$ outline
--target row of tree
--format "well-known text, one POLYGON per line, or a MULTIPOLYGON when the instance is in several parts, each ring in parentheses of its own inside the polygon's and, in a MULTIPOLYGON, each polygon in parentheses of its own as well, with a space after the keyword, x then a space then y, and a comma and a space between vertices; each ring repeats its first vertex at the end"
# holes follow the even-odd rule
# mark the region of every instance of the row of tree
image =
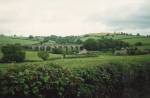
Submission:
POLYGON ((118 49, 124 48, 129 46, 129 43, 118 40, 108 39, 102 39, 104 40, 98 39, 100 40, 92 39, 88 39, 84 42, 83 43, 83 47, 88 50, 96 51, 103 50, 118 49))
MULTIPOLYGON (((42 43, 46 43, 47 42, 52 41, 58 44, 80 44, 83 42, 81 41, 79 36, 69 36, 63 37, 54 35, 50 35, 52 36, 42 37, 42 43)), ((29 39, 36 39, 31 35, 30 34, 29 39)))

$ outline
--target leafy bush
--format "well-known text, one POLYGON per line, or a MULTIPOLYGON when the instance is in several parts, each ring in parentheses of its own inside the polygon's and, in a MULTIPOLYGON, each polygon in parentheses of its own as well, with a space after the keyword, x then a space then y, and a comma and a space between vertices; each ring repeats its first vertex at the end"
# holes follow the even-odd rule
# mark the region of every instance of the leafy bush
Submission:
POLYGON ((139 49, 135 47, 131 47, 127 49, 127 54, 130 55, 140 55, 149 54, 149 52, 150 51, 146 50, 139 49))
POLYGON ((71 71, 67 69, 65 69, 60 66, 52 64, 44 65, 32 65, 16 66, 12 68, 10 68, 5 71, 0 71, 0 98, 149 98, 150 96, 150 62, 146 62, 148 63, 142 64, 141 64, 124 65, 120 63, 113 63, 102 65, 91 67, 93 68, 88 68, 74 69, 71 71))
POLYGON ((137 42, 136 41, 135 46, 142 46, 144 44, 141 42, 137 42))
POLYGON ((85 54, 80 54, 70 55, 66 55, 66 58, 81 58, 94 57, 98 57, 98 55, 93 53, 89 53, 85 54))
POLYGON ((78 91, 74 88, 81 82, 80 78, 75 77, 71 75, 71 74, 68 70, 64 69, 61 67, 56 65, 50 64, 49 66, 47 65, 48 66, 38 65, 40 66, 33 65, 17 66, 16 66, 13 68, 7 70, 7 71, 0 74, 0 90, 1 90, 0 94, 0 98, 13 98, 42 98, 61 98, 64 96, 69 96, 70 93, 71 95, 75 93, 77 93, 73 90, 78 91))
POLYGON ((58 48, 54 48, 52 51, 53 54, 62 54, 63 53, 63 49, 58 48))
POLYGON ((3 54, 2 61, 3 62, 23 62, 25 58, 25 53, 22 48, 19 44, 16 44, 12 45, 8 45, 2 46, 1 50, 3 54))
POLYGON ((38 52, 38 55, 41 59, 46 60, 49 58, 49 53, 45 51, 42 51, 38 52))

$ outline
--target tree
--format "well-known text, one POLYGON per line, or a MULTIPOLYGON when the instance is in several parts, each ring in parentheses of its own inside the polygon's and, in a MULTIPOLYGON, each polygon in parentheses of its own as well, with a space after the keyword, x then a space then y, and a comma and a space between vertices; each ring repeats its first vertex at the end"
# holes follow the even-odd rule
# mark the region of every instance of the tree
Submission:
POLYGON ((90 39, 86 40, 84 43, 83 41, 83 46, 85 49, 95 51, 96 50, 97 51, 102 50, 106 50, 119 49, 128 47, 130 45, 126 42, 120 41, 120 40, 106 39, 101 39, 97 40, 93 39, 90 39))
POLYGON ((31 35, 29 35, 29 39, 32 39, 35 38, 31 35))
POLYGON ((49 53, 45 51, 41 51, 39 52, 38 53, 38 57, 39 57, 45 61, 46 60, 49 58, 49 53))
POLYGON ((83 44, 84 48, 86 48, 88 50, 97 50, 98 46, 97 48, 97 41, 94 39, 87 39, 83 44))
POLYGON ((77 39, 76 42, 78 44, 82 44, 82 40, 81 39, 77 39))
POLYGON ((137 36, 140 36, 140 33, 137 33, 137 36))
POLYGON ((3 54, 2 61, 3 62, 23 62, 25 58, 25 53, 22 48, 19 44, 15 44, 13 45, 9 45, 3 46, 1 50, 3 54))
POLYGON ((64 51, 60 48, 53 48, 52 53, 55 54, 62 54, 63 52, 64 51))
POLYGON ((136 41, 135 46, 142 46, 144 44, 141 42, 137 42, 136 41))

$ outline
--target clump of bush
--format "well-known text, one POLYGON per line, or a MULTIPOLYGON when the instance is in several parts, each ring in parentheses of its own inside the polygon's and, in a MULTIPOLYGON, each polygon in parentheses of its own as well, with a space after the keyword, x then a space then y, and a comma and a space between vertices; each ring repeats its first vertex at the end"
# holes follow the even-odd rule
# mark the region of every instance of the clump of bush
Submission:
POLYGON ((137 42, 136 41, 135 46, 142 46, 144 44, 141 42, 137 42))
POLYGON ((149 51, 145 49, 141 50, 143 49, 139 49, 136 47, 129 47, 131 48, 127 48, 127 54, 130 55, 140 55, 149 54, 149 51))
POLYGON ((98 55, 96 54, 92 54, 89 53, 85 54, 80 54, 70 55, 66 55, 65 59, 66 58, 81 58, 94 57, 98 57, 98 55))
POLYGON ((10 68, 5 71, 0 71, 0 98, 149 98, 150 94, 150 62, 146 62, 148 63, 142 64, 123 65, 120 63, 112 63, 103 65, 95 66, 91 67, 93 68, 87 68, 75 69, 71 71, 60 66, 52 64, 44 65, 32 65, 16 66, 12 68, 10 68))
POLYGON ((46 60, 49 58, 49 53, 45 51, 39 51, 38 53, 38 57, 39 57, 45 61, 46 60))
POLYGON ((149 49, 140 49, 136 47, 131 47, 124 49, 120 50, 116 50, 114 51, 114 55, 140 55, 149 54, 150 53, 149 49))
POLYGON ((23 62, 25 58, 25 53, 22 48, 21 45, 17 44, 11 45, 7 44, 9 45, 2 46, 1 49, 1 50, 3 54, 3 56, 1 60, 3 62, 8 62, 6 63, 15 62, 23 62))
POLYGON ((53 54, 62 54, 63 53, 63 49, 59 48, 54 48, 52 51, 53 54))

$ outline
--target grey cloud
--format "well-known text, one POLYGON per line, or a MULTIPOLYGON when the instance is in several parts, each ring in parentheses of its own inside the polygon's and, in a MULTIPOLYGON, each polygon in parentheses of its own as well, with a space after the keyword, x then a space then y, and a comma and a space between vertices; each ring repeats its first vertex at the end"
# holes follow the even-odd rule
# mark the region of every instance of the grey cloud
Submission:
POLYGON ((113 12, 113 9, 111 13, 105 14, 104 15, 100 13, 98 15, 97 13, 93 15, 92 15, 85 20, 85 22, 92 22, 97 23, 99 22, 108 26, 111 30, 115 31, 119 31, 124 30, 124 31, 129 29, 136 30, 134 29, 139 29, 139 31, 147 32, 147 28, 148 30, 150 27, 150 1, 146 0, 144 4, 140 6, 140 7, 136 12, 130 13, 128 14, 130 15, 126 15, 126 13, 130 12, 131 9, 125 8, 121 11, 122 10, 118 9, 118 12, 113 12), (120 17, 117 16, 119 15, 120 17))
POLYGON ((45 32, 44 34, 51 35, 49 34, 70 35, 75 34, 77 35, 85 33, 93 32, 110 31, 118 31, 125 30, 123 31, 135 30, 135 29, 140 31, 141 32, 150 32, 149 25, 150 27, 150 1, 148 0, 104 0, 106 1, 100 0, 66 0, 0 0, 0 33, 6 32, 12 34, 11 32, 16 32, 17 34, 21 34, 25 35, 30 34, 36 35, 42 33, 35 33, 38 32, 45 32), (63 34, 58 32, 64 32, 63 34))

